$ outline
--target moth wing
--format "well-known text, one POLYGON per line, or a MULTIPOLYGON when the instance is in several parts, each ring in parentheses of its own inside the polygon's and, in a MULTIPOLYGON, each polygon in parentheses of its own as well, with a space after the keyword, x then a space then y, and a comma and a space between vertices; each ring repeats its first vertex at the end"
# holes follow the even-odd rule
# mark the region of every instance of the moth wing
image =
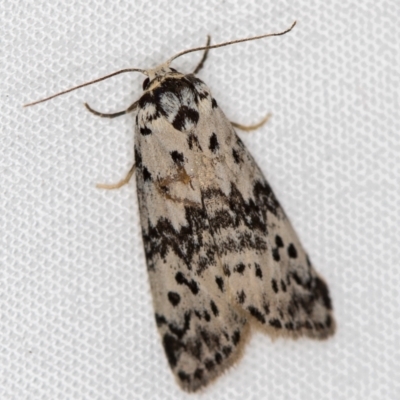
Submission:
POLYGON ((223 266, 224 275, 228 280, 230 296, 233 302, 244 311, 251 321, 272 335, 285 335, 295 337, 303 335, 321 339, 334 334, 335 327, 328 287, 313 267, 296 234, 263 174, 221 110, 217 106, 213 111, 213 115, 199 131, 208 133, 210 142, 219 144, 206 154, 212 161, 216 173, 212 181, 203 186, 203 201, 219 257, 223 266))
POLYGON ((199 109, 193 108, 192 113, 183 112, 183 125, 173 119, 170 114, 183 107, 182 102, 195 103, 189 99, 193 87, 180 94, 187 100, 177 99, 173 92, 166 92, 154 101, 158 94, 154 91, 151 98, 141 101, 136 124, 135 139, 135 153, 137 188, 144 245, 157 325, 168 361, 178 383, 183 389, 192 392, 207 384, 235 362, 239 356, 247 335, 249 325, 239 309, 230 303, 227 278, 224 274, 202 199, 199 180, 192 177, 197 169, 196 143, 190 132, 194 133, 190 118, 186 122, 184 115, 191 115, 199 109), (162 115, 157 115, 161 108, 162 115))

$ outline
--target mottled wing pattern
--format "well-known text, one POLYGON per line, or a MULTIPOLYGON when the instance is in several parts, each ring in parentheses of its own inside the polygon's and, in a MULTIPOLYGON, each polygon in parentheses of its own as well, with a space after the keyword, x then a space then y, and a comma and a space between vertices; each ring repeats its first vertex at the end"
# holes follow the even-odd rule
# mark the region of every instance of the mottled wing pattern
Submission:
POLYGON ((201 183, 197 177, 198 160, 195 156, 200 148, 195 133, 201 112, 200 107, 202 103, 201 94, 196 92, 193 84, 183 78, 167 79, 159 86, 145 93, 140 100, 136 125, 135 148, 135 159, 137 170, 137 187, 144 244, 157 324, 170 366, 180 384, 185 390, 194 391, 210 382, 239 357, 242 343, 247 335, 248 325, 246 318, 234 307, 222 289, 229 286, 224 275, 202 197, 201 183))
MULTIPOLYGON (((272 335, 279 334, 295 337, 303 335, 323 339, 333 334, 335 327, 329 293, 326 283, 316 272, 282 209, 266 181, 258 171, 248 176, 249 165, 243 165, 243 173, 239 179, 231 179, 231 192, 225 193, 218 189, 205 190, 204 201, 211 230, 217 233, 214 238, 225 275, 228 279, 229 293, 234 302, 248 313, 249 318, 272 335), (242 182, 249 176, 256 178, 252 183, 251 191, 243 190, 242 182)), ((250 157, 246 149, 239 150, 239 143, 237 152, 244 158, 250 157)))
POLYGON ((271 334, 304 335, 323 339, 334 332, 334 323, 327 286, 312 267, 283 211, 258 167, 234 131, 205 84, 193 76, 170 72, 152 83, 140 99, 136 120, 135 153, 138 193, 143 237, 157 324, 169 363, 179 383, 185 390, 194 391, 210 382, 239 357, 251 323, 264 328, 271 334))
POLYGON ((273 335, 283 335, 297 337, 302 335, 322 339, 334 334, 335 327, 328 287, 312 266, 310 261, 283 210, 258 166, 220 109, 216 107, 210 122, 198 128, 213 143, 206 155, 213 162, 215 173, 213 181, 202 187, 202 195, 208 219, 225 277, 228 279, 229 295, 238 306, 245 310, 250 320, 273 335))

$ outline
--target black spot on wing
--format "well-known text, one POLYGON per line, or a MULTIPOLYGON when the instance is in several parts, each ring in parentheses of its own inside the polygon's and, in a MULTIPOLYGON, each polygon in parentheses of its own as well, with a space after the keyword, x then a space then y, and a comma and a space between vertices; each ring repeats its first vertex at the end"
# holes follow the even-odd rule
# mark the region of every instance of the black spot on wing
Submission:
POLYGON ((294 324, 291 322, 287 322, 286 324, 285 322, 285 328, 288 330, 292 330, 290 331, 294 330, 294 324))
POLYGON ((271 281, 271 285, 274 292, 277 293, 278 293, 278 287, 277 283, 275 279, 272 279, 271 281))
POLYGON ((253 189, 253 193, 255 197, 258 204, 262 204, 266 207, 268 211, 277 216, 280 205, 268 183, 266 181, 262 182, 256 182, 253 189))
POLYGON ((243 161, 242 160, 242 159, 238 151, 234 148, 232 150, 232 155, 235 163, 238 164, 243 161))
POLYGON ((216 315, 216 318, 219 314, 219 310, 215 303, 211 299, 210 304, 210 306, 212 311, 215 317, 216 315))
POLYGON ((179 372, 178 370, 178 377, 179 377, 181 381, 185 382, 189 382, 191 381, 190 377, 191 376, 184 372, 185 371, 180 370, 179 372))
POLYGON ((245 302, 246 296, 245 292, 243 290, 237 293, 237 301, 239 304, 243 304, 245 302))
POLYGON ((200 276, 201 276, 203 272, 207 270, 210 266, 210 260, 214 259, 214 253, 213 251, 209 251, 206 257, 202 256, 203 257, 199 257, 196 267, 196 273, 200 276))
POLYGON ((238 330, 236 330, 232 336, 232 341, 235 346, 240 342, 240 331, 238 330))
POLYGON ((291 274, 291 276, 298 285, 303 286, 304 286, 304 284, 302 280, 298 275, 296 271, 293 271, 291 274))
POLYGON ((134 154, 135 158, 135 162, 136 168, 140 169, 142 166, 142 158, 140 150, 135 147, 134 154))
POLYGON ((167 323, 167 321, 165 317, 156 313, 155 316, 156 324, 159 328, 160 327, 163 325, 167 323))
POLYGON ((182 327, 179 326, 175 323, 169 323, 168 327, 171 333, 172 333, 180 339, 184 336, 189 329, 190 327, 191 316, 191 312, 189 311, 184 314, 184 322, 182 327))
POLYGON ((221 292, 224 292, 224 282, 222 278, 223 277, 216 276, 215 280, 221 292))
POLYGON ((187 125, 189 126, 192 124, 196 125, 199 119, 199 115, 198 111, 183 105, 184 106, 181 106, 172 123, 173 127, 178 130, 183 132, 186 128, 187 130, 187 125))
POLYGON ((278 250, 278 248, 274 248, 273 250, 272 248, 272 253, 273 259, 277 262, 281 261, 280 260, 279 248, 278 250))
POLYGON ((248 308, 247 308, 251 315, 257 319, 260 322, 264 324, 265 324, 265 318, 263 315, 256 307, 252 306, 248 306, 248 308))
POLYGON ((209 94, 206 92, 198 92, 198 98, 201 100, 203 100, 207 98, 209 94))
POLYGON ((234 268, 234 272, 236 272, 240 274, 244 274, 243 273, 245 269, 245 265, 242 263, 237 264, 234 268))
POLYGON ((209 142, 209 149, 214 153, 216 153, 219 148, 219 143, 217 137, 217 135, 213 132, 210 137, 209 142))
POLYGON ((147 128, 149 127, 143 126, 145 127, 140 127, 140 133, 145 136, 150 135, 152 133, 151 129, 147 128))
POLYGON ((203 341, 206 345, 208 349, 212 351, 218 349, 220 346, 220 341, 219 336, 208 331, 204 329, 200 329, 200 335, 203 341))
POLYGON ((314 291, 315 295, 317 298, 321 298, 325 307, 330 310, 332 309, 332 303, 329 295, 329 291, 327 286, 324 281, 317 277, 315 280, 315 284, 314 291))
POLYGON ((177 165, 182 166, 184 163, 184 157, 183 153, 179 152, 175 150, 170 153, 172 159, 177 165))
POLYGON ((196 359, 201 360, 202 352, 202 343, 199 337, 197 336, 193 339, 191 338, 187 340, 186 345, 186 351, 195 357, 196 359))
POLYGON ((185 285, 190 289, 192 293, 196 295, 199 291, 199 288, 197 282, 193 280, 190 281, 186 279, 182 272, 178 272, 175 277, 177 283, 181 285, 185 285))
POLYGON ((313 311, 315 304, 315 300, 314 296, 308 293, 306 293, 302 295, 296 294, 298 295, 293 295, 289 304, 289 306, 297 312, 302 309, 306 314, 311 315, 313 311))
POLYGON ((205 360, 204 365, 205 363, 205 366, 208 371, 212 371, 215 367, 215 362, 213 360, 207 359, 209 360, 205 360))
POLYGON ((194 378, 200 380, 202 379, 204 374, 204 370, 200 368, 197 368, 194 373, 194 378))
POLYGON ((269 319, 269 324, 274 327, 278 329, 281 329, 282 327, 282 325, 279 319, 271 319, 270 321, 269 319))
POLYGON ((142 171, 143 177, 143 178, 145 182, 150 181, 152 180, 152 176, 151 174, 145 166, 144 166, 142 171))
POLYGON ((284 244, 282 238, 278 235, 276 235, 275 238, 275 243, 277 247, 284 247, 284 244))
POLYGON ((325 321, 325 324, 329 329, 332 325, 332 320, 331 316, 328 315, 325 321))
POLYGON ((233 349, 229 346, 224 346, 222 349, 222 351, 224 354, 226 358, 231 354, 232 350, 233 349))
POLYGON ((229 277, 231 275, 229 266, 226 264, 224 264, 223 267, 223 271, 225 276, 229 277))
POLYGON ((289 257, 292 258, 297 258, 297 251, 294 245, 291 243, 288 248, 287 250, 288 252, 289 257))
POLYGON ((175 292, 170 291, 169 293, 168 291, 168 299, 170 302, 174 307, 178 305, 180 302, 181 298, 179 294, 175 292))
POLYGON ((190 133, 187 138, 189 149, 192 150, 195 148, 197 149, 195 150, 202 150, 197 136, 193 133, 190 133))
POLYGON ((194 310, 194 313, 196 317, 200 320, 202 319, 202 316, 200 312, 196 310, 194 310))
POLYGON ((166 333, 163 338, 163 346, 169 363, 172 369, 176 366, 183 348, 184 347, 180 340, 177 339, 173 336, 167 333, 166 333))
POLYGON ((259 264, 255 263, 254 266, 255 264, 255 273, 256 277, 259 277, 257 278, 262 279, 262 272, 261 268, 259 264))
POLYGON ((217 102, 213 97, 212 102, 212 108, 217 108, 218 106, 217 102))

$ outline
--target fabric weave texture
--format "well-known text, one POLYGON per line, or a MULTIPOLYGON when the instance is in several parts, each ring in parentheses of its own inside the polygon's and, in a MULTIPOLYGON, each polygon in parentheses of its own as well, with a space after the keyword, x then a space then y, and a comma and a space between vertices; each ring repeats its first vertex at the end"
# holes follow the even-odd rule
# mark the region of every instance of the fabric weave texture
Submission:
MULTIPOLYGON (((400 355, 400 133, 400 25, 400 4, 397 0, 325 2, 306 1, 244 2, 238 0, 190 2, 178 0, 167 2, 84 0, 22 2, 14 0, 4 2, 1 17, 1 50, 0 215, 0 399, 282 399, 400 399, 399 365, 400 355), (323 342, 308 340, 273 340, 255 331, 240 362, 202 393, 189 396, 178 388, 170 371, 156 329, 142 244, 135 181, 116 191, 97 190, 96 183, 112 183, 122 179, 133 163, 133 118, 131 114, 113 120, 98 118, 84 110, 83 102, 105 113, 123 110, 140 97, 144 75, 125 74, 30 108, 21 105, 126 67, 151 68, 184 49, 203 45, 209 33, 213 43, 287 29, 295 19, 298 25, 288 35, 212 50, 200 74, 229 119, 242 124, 255 123, 271 111, 272 119, 256 132, 239 134, 263 170, 315 265, 329 285, 339 329, 333 338, 323 342)), ((182 72, 191 72, 202 55, 194 52, 174 61, 172 66, 182 72)))

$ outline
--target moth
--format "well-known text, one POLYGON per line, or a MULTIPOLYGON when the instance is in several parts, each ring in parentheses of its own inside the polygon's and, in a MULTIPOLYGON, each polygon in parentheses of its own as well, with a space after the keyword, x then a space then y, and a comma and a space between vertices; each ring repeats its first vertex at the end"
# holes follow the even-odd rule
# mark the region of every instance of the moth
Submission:
POLYGON ((251 328, 259 329, 274 337, 297 338, 303 336, 323 340, 335 332, 335 324, 329 291, 326 283, 313 267, 286 215, 259 167, 236 133, 234 128, 246 128, 227 119, 207 85, 195 76, 203 64, 209 49, 270 36, 281 36, 294 28, 294 23, 289 30, 282 32, 213 45, 183 51, 155 68, 146 70, 132 69, 123 70, 50 97, 42 101, 123 72, 138 71, 147 76, 143 83, 143 92, 139 99, 126 110, 111 114, 99 113, 86 104, 91 112, 99 116, 111 118, 132 112, 135 117, 135 163, 124 180, 114 185, 100 185, 112 189, 123 186, 135 173, 144 246, 157 326, 168 362, 179 385, 188 392, 194 392, 206 386, 237 361, 249 336, 251 328), (179 56, 198 50, 205 50, 202 61, 192 74, 183 74, 171 67, 171 62, 179 56))

